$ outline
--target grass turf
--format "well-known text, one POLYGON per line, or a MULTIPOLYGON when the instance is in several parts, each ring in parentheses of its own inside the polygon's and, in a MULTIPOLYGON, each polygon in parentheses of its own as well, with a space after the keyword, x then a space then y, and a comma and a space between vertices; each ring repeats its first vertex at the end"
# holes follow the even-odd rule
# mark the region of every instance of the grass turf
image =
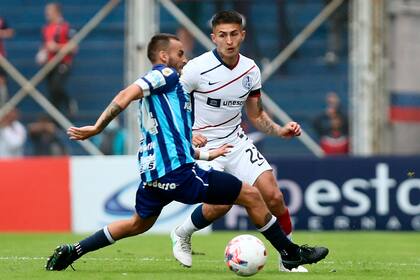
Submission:
MULTIPOLYGON (((46 258, 58 244, 66 242, 76 242, 85 236, 66 234, 0 234, 0 279, 151 279, 155 280, 166 279, 238 279, 238 277, 228 270, 223 261, 223 255, 225 246, 229 240, 240 233, 236 232, 226 232, 207 235, 195 235, 193 239, 193 249, 206 255, 193 255, 193 267, 189 269, 182 267, 172 258, 170 240, 168 235, 147 235, 129 238, 118 242, 114 245, 86 255, 77 261, 74 265, 76 272, 69 268, 65 271, 57 272, 44 271, 46 258)), ((406 279, 419 279, 420 275, 420 233, 370 232, 296 232, 293 239, 300 244, 304 243, 324 245, 330 248, 330 255, 318 264, 306 266, 311 272, 307 274, 285 273, 280 274, 277 269, 277 253, 259 233, 250 232, 263 240, 266 245, 269 254, 266 266, 253 279, 406 279)))

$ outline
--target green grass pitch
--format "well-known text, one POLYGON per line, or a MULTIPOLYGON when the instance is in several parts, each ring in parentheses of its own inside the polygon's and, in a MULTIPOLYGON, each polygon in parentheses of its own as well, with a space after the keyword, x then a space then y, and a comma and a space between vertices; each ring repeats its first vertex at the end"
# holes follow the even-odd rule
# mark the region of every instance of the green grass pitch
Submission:
MULTIPOLYGON (((122 240, 111 246, 84 256, 74 264, 76 271, 69 268, 65 271, 57 272, 48 272, 44 270, 46 258, 58 244, 66 242, 75 242, 85 236, 66 234, 14 234, 4 233, 0 234, 0 279, 145 279, 162 280, 175 279, 179 280, 190 279, 237 279, 241 278, 229 271, 223 261, 224 248, 229 240, 240 233, 236 231, 206 235, 194 235, 193 240, 193 249, 206 255, 193 255, 193 267, 189 269, 182 267, 172 258, 169 235, 147 235, 134 237, 122 240)), ((247 232, 257 236, 264 241, 268 250, 268 260, 263 270, 251 278, 256 279, 414 279, 420 279, 420 233, 370 232, 296 232, 293 239, 298 243, 318 244, 328 246, 331 252, 326 259, 315 265, 308 265, 309 274, 281 273, 277 271, 277 253, 258 232, 247 232)))

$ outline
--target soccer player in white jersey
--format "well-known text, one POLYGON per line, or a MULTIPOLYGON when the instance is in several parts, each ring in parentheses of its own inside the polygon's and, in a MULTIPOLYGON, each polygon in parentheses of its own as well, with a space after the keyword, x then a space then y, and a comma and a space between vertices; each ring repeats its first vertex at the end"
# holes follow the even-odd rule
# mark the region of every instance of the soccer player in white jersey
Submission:
MULTIPOLYGON (((182 72, 181 81, 185 90, 193 94, 194 120, 193 131, 195 135, 193 143, 199 146, 203 146, 200 151, 208 151, 227 143, 234 145, 229 154, 209 162, 199 162, 200 167, 226 171, 259 189, 268 207, 276 218, 286 235, 290 238, 292 230, 291 219, 275 177, 269 164, 241 129, 241 112, 244 105, 249 120, 257 129, 266 134, 287 138, 301 135, 301 129, 299 124, 295 122, 289 122, 283 127, 275 123, 264 111, 261 100, 261 72, 253 60, 244 56, 239 53, 241 44, 245 37, 243 16, 234 11, 220 11, 212 17, 212 30, 211 39, 216 45, 216 49, 205 53, 187 63, 182 72)), ((189 218, 172 232, 173 250, 175 258, 185 266, 190 267, 192 263, 191 251, 191 236, 194 232, 207 226, 213 221, 228 212, 231 206, 219 206, 204 204, 197 207, 189 218)), ((300 266, 292 272, 307 272, 306 268, 300 266)), ((283 267, 279 260, 279 267, 281 271, 289 271, 283 267)))

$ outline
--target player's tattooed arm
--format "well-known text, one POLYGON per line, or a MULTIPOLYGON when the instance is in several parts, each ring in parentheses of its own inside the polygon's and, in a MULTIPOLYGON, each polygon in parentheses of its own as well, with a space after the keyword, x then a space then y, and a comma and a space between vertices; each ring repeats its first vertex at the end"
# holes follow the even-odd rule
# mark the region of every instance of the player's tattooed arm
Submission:
POLYGON ((275 136, 288 138, 301 135, 301 129, 299 124, 295 122, 289 122, 282 126, 279 125, 273 121, 270 117, 264 110, 262 104, 261 98, 249 98, 246 103, 247 115, 252 124, 259 130, 267 135, 271 135, 275 136))
POLYGON ((101 131, 124 109, 114 101, 112 101, 99 118, 96 123, 95 126, 101 131))
POLYGON ((274 122, 263 109, 262 101, 260 97, 256 98, 249 98, 246 103, 247 114, 248 118, 254 126, 256 128, 267 135, 282 136, 282 127, 274 122))
POLYGON ((143 97, 143 92, 141 88, 136 85, 130 85, 125 89, 121 91, 117 94, 113 100, 100 116, 95 125, 101 132, 120 112, 122 112, 132 101, 143 97))
POLYGON ((69 138, 73 140, 84 140, 101 132, 115 117, 129 105, 131 101, 138 99, 143 97, 143 91, 138 86, 133 84, 118 93, 110 104, 103 112, 94 125, 90 125, 81 127, 70 127, 67 131, 69 138))

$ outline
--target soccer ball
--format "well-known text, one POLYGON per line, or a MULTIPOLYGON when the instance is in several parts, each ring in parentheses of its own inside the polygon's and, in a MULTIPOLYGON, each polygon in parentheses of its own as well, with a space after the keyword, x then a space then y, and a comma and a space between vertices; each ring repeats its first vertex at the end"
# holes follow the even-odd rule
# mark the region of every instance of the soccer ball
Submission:
POLYGON ((255 274, 263 268, 266 262, 267 256, 267 252, 263 242, 256 237, 252 235, 244 234, 246 235, 240 235, 232 239, 227 245, 225 251, 225 262, 229 269, 235 273, 240 276, 250 276, 255 274))

